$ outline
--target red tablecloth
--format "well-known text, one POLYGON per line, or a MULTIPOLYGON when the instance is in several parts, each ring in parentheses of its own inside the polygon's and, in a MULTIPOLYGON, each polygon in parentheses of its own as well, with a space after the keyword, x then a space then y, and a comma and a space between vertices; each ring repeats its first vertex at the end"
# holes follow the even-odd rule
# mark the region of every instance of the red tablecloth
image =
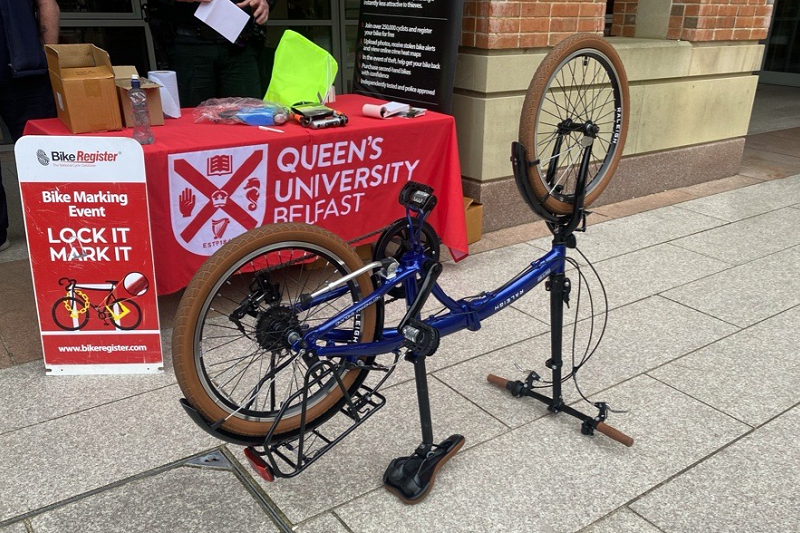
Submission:
MULTIPOLYGON (((238 234, 264 224, 284 221, 307 222, 326 228, 348 241, 383 227, 405 214, 397 200, 399 192, 408 179, 432 185, 439 202, 429 220, 456 257, 466 255, 467 249, 460 171, 454 120, 450 116, 429 112, 419 118, 381 120, 362 116, 362 104, 381 102, 361 95, 342 95, 331 106, 350 117, 347 127, 310 130, 293 123, 282 126, 283 135, 242 125, 195 124, 189 108, 180 119, 167 119, 164 126, 154 127, 155 143, 144 147, 158 294, 168 294, 184 288, 201 264, 220 246, 238 234)), ((71 135, 59 120, 29 121, 25 133, 29 135, 71 135)), ((125 130, 91 135, 130 136, 132 129, 125 130)))

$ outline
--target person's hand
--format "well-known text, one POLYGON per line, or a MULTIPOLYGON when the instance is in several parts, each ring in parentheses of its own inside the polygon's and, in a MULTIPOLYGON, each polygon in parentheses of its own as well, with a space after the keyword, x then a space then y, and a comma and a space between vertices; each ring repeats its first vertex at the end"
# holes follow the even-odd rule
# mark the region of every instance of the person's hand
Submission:
POLYGON ((244 0, 236 4, 241 8, 250 7, 252 10, 252 15, 258 25, 263 25, 267 22, 269 14, 269 5, 266 0, 244 0))

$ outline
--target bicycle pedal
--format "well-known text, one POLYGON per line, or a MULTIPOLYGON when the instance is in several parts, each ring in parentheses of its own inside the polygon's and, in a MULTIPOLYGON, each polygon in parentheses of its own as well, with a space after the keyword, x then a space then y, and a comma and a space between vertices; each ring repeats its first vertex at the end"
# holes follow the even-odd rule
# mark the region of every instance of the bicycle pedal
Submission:
POLYGON ((413 319, 409 319, 403 327, 401 333, 406 340, 404 347, 409 348, 415 355, 424 357, 434 354, 438 348, 440 340, 440 336, 438 330, 420 321, 413 319))

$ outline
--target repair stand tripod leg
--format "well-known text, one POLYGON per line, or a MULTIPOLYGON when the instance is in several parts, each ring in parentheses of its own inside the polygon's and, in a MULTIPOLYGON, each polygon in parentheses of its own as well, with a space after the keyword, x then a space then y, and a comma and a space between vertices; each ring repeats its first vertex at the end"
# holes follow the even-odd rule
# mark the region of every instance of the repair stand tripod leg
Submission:
MULTIPOLYGON (((520 381, 510 381, 491 374, 487 376, 488 381, 496 386, 509 390, 514 397, 528 396, 546 404, 549 411, 556 413, 565 413, 582 421, 581 432, 586 435, 593 435, 596 430, 627 446, 633 446, 633 439, 605 423, 607 412, 607 405, 601 401, 594 404, 598 409, 598 414, 594 417, 585 414, 564 403, 562 394, 563 342, 563 329, 564 305, 569 301, 570 281, 562 271, 550 275, 547 285, 550 294, 551 330, 551 356, 545 365, 552 370, 552 397, 533 391, 534 383, 540 379, 537 373, 531 372, 524 383, 520 381)), ((554 245, 563 244, 555 241, 554 245)))
POLYGON ((552 400, 548 408, 551 412, 559 412, 563 404, 561 385, 562 377, 561 371, 563 364, 562 356, 563 340, 563 324, 564 304, 569 294, 569 281, 563 272, 551 275, 548 287, 550 291, 551 335, 551 357, 545 365, 552 370, 552 400))
POLYGON ((414 365, 422 435, 422 441, 415 451, 413 455, 394 459, 388 467, 383 476, 384 486, 406 504, 416 504, 423 500, 432 488, 438 471, 463 445, 466 439, 461 435, 453 435, 438 444, 433 444, 433 435, 425 360, 425 356, 412 356, 410 360, 414 365))

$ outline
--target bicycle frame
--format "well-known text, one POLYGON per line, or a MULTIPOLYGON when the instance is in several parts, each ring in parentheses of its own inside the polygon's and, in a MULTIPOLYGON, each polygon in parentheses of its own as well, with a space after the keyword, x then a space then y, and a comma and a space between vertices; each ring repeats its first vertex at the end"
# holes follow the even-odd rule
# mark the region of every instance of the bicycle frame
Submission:
POLYGON ((95 304, 87 300, 87 304, 99 314, 103 309, 107 309, 113 319, 118 320, 124 317, 129 312, 126 310, 121 312, 116 309, 117 306, 132 299, 130 298, 119 298, 114 293, 119 281, 110 281, 106 283, 88 284, 78 284, 76 280, 68 278, 64 278, 68 282, 65 289, 68 297, 75 298, 78 290, 102 291, 106 291, 105 295, 99 304, 95 304))
MULTIPOLYGON (((412 231, 414 251, 407 253, 401 260, 394 278, 380 287, 366 298, 350 306, 319 326, 305 333, 302 340, 295 343, 294 348, 299 350, 303 342, 306 346, 314 346, 313 351, 320 357, 345 357, 351 360, 358 358, 389 353, 399 349, 405 341, 405 337, 394 328, 384 328, 379 339, 373 342, 331 346, 316 346, 317 340, 353 341, 353 333, 336 330, 337 326, 384 297, 389 290, 400 283, 404 284, 408 306, 417 296, 416 276, 424 274, 423 264, 426 258, 421 252, 419 231, 412 231)), ((440 316, 434 316, 421 320, 426 324, 437 329, 442 337, 466 329, 474 331, 480 329, 482 321, 497 313, 524 295, 551 275, 563 273, 565 267, 566 245, 555 243, 551 251, 531 263, 515 277, 500 287, 475 298, 455 300, 448 296, 437 282, 431 294, 450 312, 440 316)), ((338 297, 349 288, 343 287, 308 300, 301 307, 305 309, 338 297)))

